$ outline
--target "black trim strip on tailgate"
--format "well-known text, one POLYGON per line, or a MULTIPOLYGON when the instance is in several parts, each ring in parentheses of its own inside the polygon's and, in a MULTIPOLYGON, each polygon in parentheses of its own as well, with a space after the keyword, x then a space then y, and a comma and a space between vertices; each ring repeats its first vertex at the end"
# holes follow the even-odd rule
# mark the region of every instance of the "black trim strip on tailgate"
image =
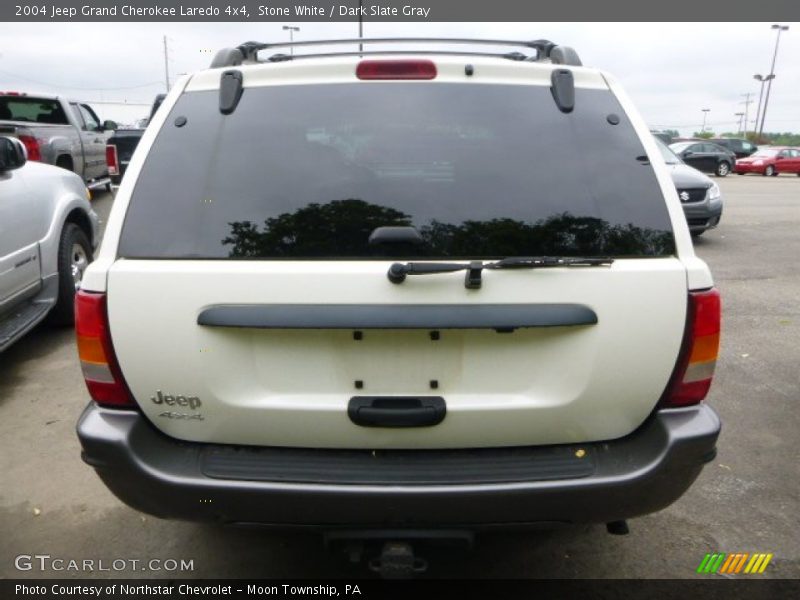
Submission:
POLYGON ((577 304, 478 304, 472 305, 450 304, 419 305, 401 304, 355 304, 351 305, 337 304, 244 304, 240 305, 214 305, 201 310, 196 322, 201 326, 278 329, 492 329, 505 331, 521 328, 591 325, 599 322, 596 313, 588 306, 577 304))

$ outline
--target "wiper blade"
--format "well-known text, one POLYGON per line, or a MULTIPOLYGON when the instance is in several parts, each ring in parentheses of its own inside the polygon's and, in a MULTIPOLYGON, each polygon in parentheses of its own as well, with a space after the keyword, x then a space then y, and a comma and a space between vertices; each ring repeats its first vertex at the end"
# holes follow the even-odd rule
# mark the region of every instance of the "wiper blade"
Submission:
POLYGON ((565 266, 569 267, 578 266, 598 266, 609 265, 613 263, 614 259, 603 257, 592 258, 582 257, 566 257, 540 256, 538 257, 510 257, 502 259, 493 263, 487 263, 482 266, 488 269, 521 268, 537 268, 558 267, 565 266))
POLYGON ((484 263, 480 261, 474 261, 467 263, 412 262, 392 264, 387 273, 387 277, 392 283, 399 284, 403 282, 408 275, 419 275, 454 272, 463 270, 467 271, 465 278, 465 288, 470 289, 479 289, 482 284, 482 269, 494 270, 507 269, 529 269, 563 267, 589 267, 611 265, 615 259, 600 257, 595 258, 577 257, 538 256, 536 257, 509 257, 494 262, 484 263))

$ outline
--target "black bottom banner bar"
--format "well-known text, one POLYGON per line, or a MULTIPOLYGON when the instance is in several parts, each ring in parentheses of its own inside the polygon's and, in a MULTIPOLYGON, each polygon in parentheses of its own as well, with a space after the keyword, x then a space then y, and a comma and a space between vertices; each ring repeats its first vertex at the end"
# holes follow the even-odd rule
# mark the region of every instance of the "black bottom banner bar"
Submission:
POLYGON ((27 598, 44 600, 131 599, 153 598, 210 600, 215 599, 296 598, 412 599, 420 596, 427 598, 482 599, 565 599, 569 598, 592 599, 620 599, 624 598, 729 600, 735 598, 764 599, 800 598, 800 581, 767 579, 714 579, 675 580, 432 580, 428 579, 396 580, 367 579, 357 580, 223 580, 197 579, 167 580, 57 579, 0 580, 0 597, 4 600, 27 598))

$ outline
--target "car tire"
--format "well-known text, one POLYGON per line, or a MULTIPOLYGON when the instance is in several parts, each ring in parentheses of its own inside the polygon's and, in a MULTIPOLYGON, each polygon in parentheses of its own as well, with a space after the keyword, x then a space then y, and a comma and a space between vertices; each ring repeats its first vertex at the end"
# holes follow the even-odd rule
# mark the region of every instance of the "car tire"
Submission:
POLYGON ((73 223, 66 223, 62 231, 58 249, 58 300, 48 318, 53 324, 62 325, 72 325, 74 321, 74 298, 85 270, 92 259, 92 249, 88 237, 80 227, 73 223))
POLYGON ((718 163, 718 164, 715 172, 717 176, 722 177, 726 177, 731 171, 731 165, 726 161, 722 161, 718 163))
POLYGON ((68 156, 63 155, 58 157, 56 161, 55 166, 62 168, 71 172, 74 172, 72 159, 68 156))
POLYGON ((763 175, 766 176, 772 176, 776 175, 774 166, 770 165, 768 165, 765 169, 763 175))

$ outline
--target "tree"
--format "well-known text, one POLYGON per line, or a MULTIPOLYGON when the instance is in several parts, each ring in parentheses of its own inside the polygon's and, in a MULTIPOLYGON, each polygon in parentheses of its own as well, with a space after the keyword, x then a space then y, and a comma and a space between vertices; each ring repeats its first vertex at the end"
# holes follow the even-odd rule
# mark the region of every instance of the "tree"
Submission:
POLYGON ((693 137, 701 139, 710 139, 716 137, 716 135, 711 131, 706 131, 702 132, 694 132, 693 137))

